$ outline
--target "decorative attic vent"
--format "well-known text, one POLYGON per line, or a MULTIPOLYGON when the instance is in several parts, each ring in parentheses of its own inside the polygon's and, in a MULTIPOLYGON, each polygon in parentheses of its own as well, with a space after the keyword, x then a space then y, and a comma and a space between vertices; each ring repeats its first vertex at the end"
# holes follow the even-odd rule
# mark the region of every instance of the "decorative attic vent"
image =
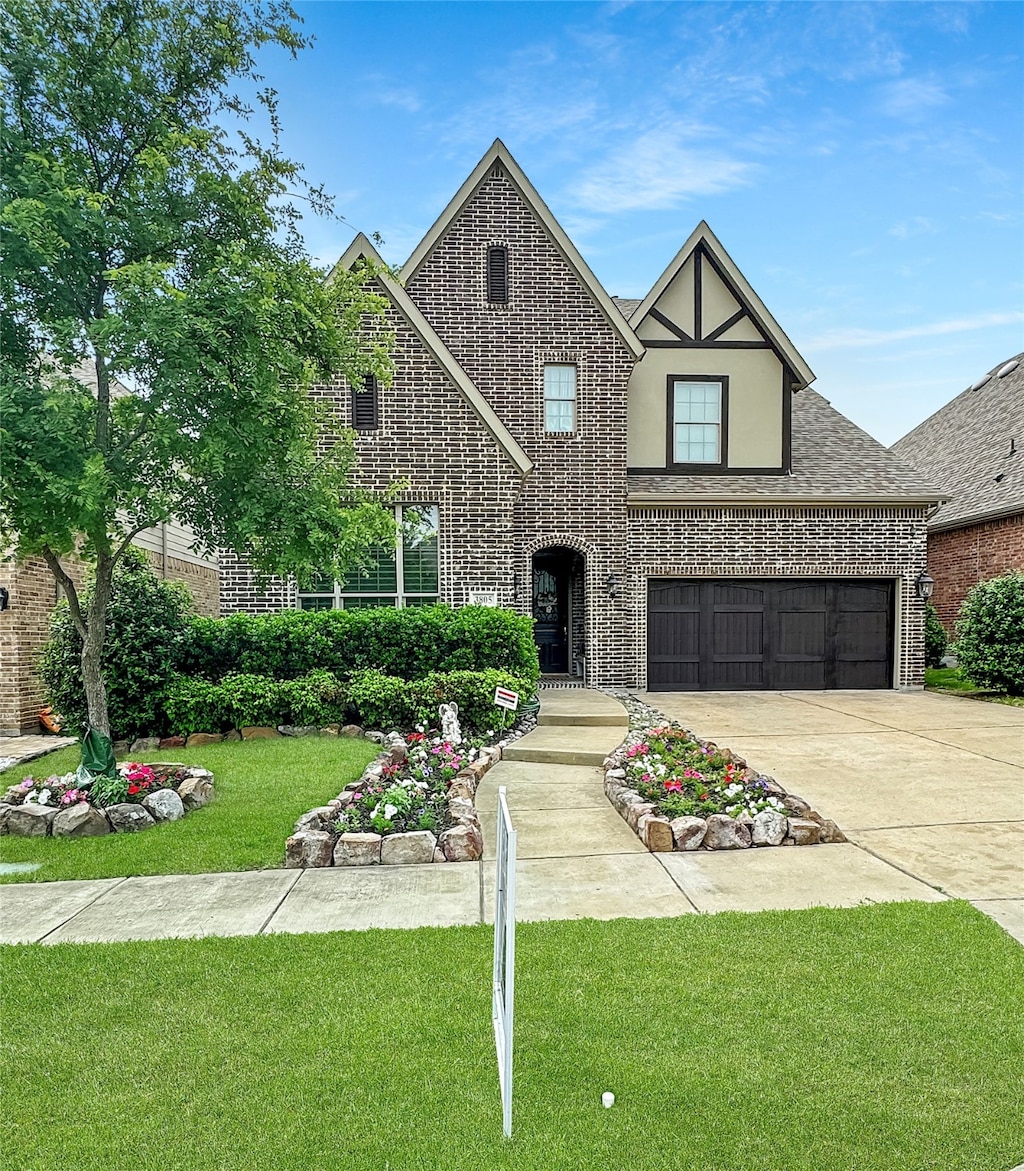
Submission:
POLYGON ((377 379, 373 374, 366 374, 362 386, 358 388, 353 387, 352 394, 352 427, 357 430, 373 430, 379 427, 379 391, 377 379))
POLYGON ((487 289, 487 299, 489 303, 507 304, 509 299, 508 292, 508 249, 504 246, 492 246, 487 249, 487 269, 486 273, 487 289))

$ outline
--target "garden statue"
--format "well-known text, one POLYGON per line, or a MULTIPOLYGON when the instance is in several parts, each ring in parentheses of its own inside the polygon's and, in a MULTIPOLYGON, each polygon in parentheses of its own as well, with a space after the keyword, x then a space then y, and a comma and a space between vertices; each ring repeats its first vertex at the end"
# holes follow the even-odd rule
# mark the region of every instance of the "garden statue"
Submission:
POLYGON ((441 720, 442 737, 445 742, 454 746, 462 744, 462 736, 458 720, 458 704, 453 702, 441 704, 438 709, 441 720))

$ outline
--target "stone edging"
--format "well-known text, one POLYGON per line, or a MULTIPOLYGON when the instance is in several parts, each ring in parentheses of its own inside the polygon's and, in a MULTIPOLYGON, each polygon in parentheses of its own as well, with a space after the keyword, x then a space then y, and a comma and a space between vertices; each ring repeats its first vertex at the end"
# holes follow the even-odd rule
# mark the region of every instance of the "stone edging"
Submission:
POLYGON ((679 727, 662 714, 628 693, 609 691, 630 713, 630 730, 626 738, 604 762, 604 788, 609 801, 650 852, 687 852, 699 850, 730 850, 754 847, 844 843, 847 839, 836 823, 813 810, 806 801, 788 792, 772 777, 758 773, 736 754, 696 735, 690 729, 683 729, 686 735, 710 753, 716 753, 743 770, 744 781, 763 781, 767 794, 781 800, 787 815, 767 809, 752 817, 746 814, 735 819, 725 814, 716 814, 705 819, 697 817, 669 818, 655 814, 655 805, 625 783, 627 748, 644 741, 651 728, 659 725, 679 727))
MULTIPOLYGON (((193 811, 206 805, 213 797, 213 774, 206 769, 168 762, 151 762, 185 771, 188 775, 177 786, 155 789, 139 802, 124 802, 101 808, 82 801, 65 807, 0 801, 0 833, 13 836, 85 838, 115 833, 140 832, 162 823, 180 820, 193 811)), ((15 785, 6 796, 14 792, 15 785)))
POLYGON ((339 812, 351 802, 353 794, 368 782, 379 779, 384 766, 404 763, 408 755, 408 745, 400 733, 367 732, 365 737, 382 742, 386 750, 368 765, 359 779, 350 783, 326 805, 309 810, 296 821, 294 831, 285 844, 285 868, 439 863, 481 860, 483 853, 483 835, 474 797, 483 777, 501 758, 501 746, 478 749, 478 759, 462 769, 453 780, 447 792, 448 814, 452 824, 437 837, 427 830, 387 835, 372 833, 338 833, 333 827, 339 812))

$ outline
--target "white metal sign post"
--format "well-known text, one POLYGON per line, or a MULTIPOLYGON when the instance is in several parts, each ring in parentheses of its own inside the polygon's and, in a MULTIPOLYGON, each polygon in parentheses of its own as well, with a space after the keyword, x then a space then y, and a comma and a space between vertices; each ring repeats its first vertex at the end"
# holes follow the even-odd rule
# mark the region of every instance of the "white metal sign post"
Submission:
POLYGON ((496 847, 495 918, 492 1012, 502 1105, 504 1135, 511 1138, 512 1101, 515 932, 515 889, 516 833, 512 825, 506 797, 506 786, 499 786, 496 847))

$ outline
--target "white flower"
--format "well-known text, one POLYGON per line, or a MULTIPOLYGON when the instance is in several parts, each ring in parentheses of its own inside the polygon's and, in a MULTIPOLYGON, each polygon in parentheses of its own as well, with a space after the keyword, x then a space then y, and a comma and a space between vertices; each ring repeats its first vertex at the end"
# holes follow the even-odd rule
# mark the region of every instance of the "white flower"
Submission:
POLYGON ((44 805, 48 804, 52 795, 50 788, 45 788, 38 795, 38 802, 40 805, 44 805))
POLYGON ((394 805, 389 803, 384 806, 384 817, 390 820, 398 813, 398 808, 394 805))

